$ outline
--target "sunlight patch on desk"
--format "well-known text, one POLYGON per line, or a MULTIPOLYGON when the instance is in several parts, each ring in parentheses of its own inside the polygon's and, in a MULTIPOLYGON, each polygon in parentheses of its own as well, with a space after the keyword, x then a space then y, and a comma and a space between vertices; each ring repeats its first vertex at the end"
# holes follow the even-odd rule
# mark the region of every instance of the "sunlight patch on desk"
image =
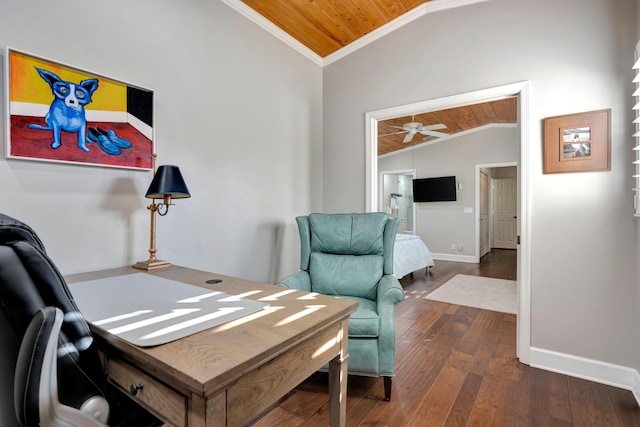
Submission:
POLYGON ((159 345, 197 333, 250 315, 269 307, 268 303, 241 297, 263 292, 259 290, 247 292, 242 295, 233 295, 144 273, 135 273, 126 275, 69 284, 69 288, 77 305, 87 321, 104 330, 136 345, 144 347, 159 345))
POLYGON ((301 300, 310 300, 317 299, 317 297, 319 294, 315 292, 311 292, 313 293, 306 294, 296 299, 301 300))
POLYGON ((312 358, 314 359, 321 356, 325 353, 330 350, 336 345, 339 340, 337 336, 336 338, 333 338, 324 344, 319 348, 312 354, 312 358))
POLYGON ((264 291, 256 290, 254 291, 249 291, 241 294, 235 295, 235 297, 242 298, 244 298, 252 296, 263 292, 264 291))
POLYGON ((92 322, 95 326, 101 326, 106 325, 110 323, 117 322, 124 320, 126 320, 146 314, 151 313, 153 310, 140 310, 133 312, 124 314, 105 319, 92 322))
POLYGON ((210 320, 228 315, 244 309, 241 307, 225 307, 227 308, 222 308, 216 312, 205 315, 176 324, 170 326, 140 337, 141 340, 145 340, 155 338, 187 328, 210 320))
POLYGON ((220 332, 225 331, 252 321, 268 315, 285 308, 281 306, 268 306, 262 310, 255 313, 244 316, 238 319, 227 322, 213 329, 212 332, 220 332))
POLYGON ((335 338, 330 339, 330 340, 313 353, 312 358, 316 358, 321 356, 321 355, 327 351, 331 350, 332 347, 338 344, 342 341, 343 337, 343 331, 341 328, 337 333, 335 338))
POLYGON ((306 306, 307 308, 286 318, 275 324, 275 326, 282 326, 300 319, 313 313, 327 306, 324 305, 309 305, 311 306, 306 306))
POLYGON ((119 327, 107 330, 109 332, 116 335, 149 326, 179 317, 187 315, 201 310, 199 309, 176 309, 168 313, 163 314, 158 316, 146 319, 119 327))
POLYGON ((179 303, 196 303, 201 301, 207 298, 211 298, 215 296, 221 295, 223 293, 216 291, 212 292, 211 292, 197 296, 188 298, 182 300, 176 301, 179 303))
POLYGON ((289 289, 264 297, 260 298, 259 301, 275 301, 279 299, 279 298, 287 295, 297 291, 294 289, 289 289))

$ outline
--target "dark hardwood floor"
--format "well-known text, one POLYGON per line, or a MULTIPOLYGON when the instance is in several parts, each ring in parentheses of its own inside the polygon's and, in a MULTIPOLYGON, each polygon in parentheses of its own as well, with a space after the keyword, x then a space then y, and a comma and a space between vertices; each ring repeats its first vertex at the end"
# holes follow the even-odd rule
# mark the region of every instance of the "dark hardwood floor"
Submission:
MULTIPOLYGON (((640 426, 640 409, 630 391, 620 389, 530 367, 516 360, 516 316, 512 315, 426 300, 422 298, 458 273, 515 280, 516 276, 516 251, 495 249, 478 264, 438 261, 428 273, 423 270, 401 281, 407 298, 396 307, 396 374, 390 403, 383 401, 383 379, 349 376, 347 406, 347 426, 489 426, 493 427, 512 426, 640 426)), ((328 426, 328 407, 327 374, 316 373, 284 398, 271 410, 255 422, 254 426, 328 426)))

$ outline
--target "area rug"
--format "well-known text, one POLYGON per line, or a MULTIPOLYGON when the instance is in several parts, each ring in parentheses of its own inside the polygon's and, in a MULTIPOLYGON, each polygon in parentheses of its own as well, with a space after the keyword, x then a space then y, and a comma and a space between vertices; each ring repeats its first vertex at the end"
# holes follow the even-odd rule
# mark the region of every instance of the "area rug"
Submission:
POLYGON ((430 300, 471 307, 500 312, 516 314, 517 304, 516 281, 460 274, 458 274, 444 284, 423 298, 430 300))

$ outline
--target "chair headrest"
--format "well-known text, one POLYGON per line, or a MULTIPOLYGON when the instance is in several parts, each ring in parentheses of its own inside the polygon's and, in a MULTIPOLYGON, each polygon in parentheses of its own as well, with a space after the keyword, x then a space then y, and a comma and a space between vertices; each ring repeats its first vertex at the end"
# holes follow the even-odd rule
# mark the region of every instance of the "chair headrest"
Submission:
POLYGON ((26 241, 33 245, 45 253, 44 245, 32 228, 26 224, 18 220, 1 213, 0 214, 0 244, 5 244, 9 242, 20 241, 26 241))
POLYGON ((388 219, 387 214, 383 213, 332 214, 313 213, 309 215, 309 222, 311 234, 311 251, 336 254, 351 255, 368 255, 372 254, 383 255, 383 238, 388 219))

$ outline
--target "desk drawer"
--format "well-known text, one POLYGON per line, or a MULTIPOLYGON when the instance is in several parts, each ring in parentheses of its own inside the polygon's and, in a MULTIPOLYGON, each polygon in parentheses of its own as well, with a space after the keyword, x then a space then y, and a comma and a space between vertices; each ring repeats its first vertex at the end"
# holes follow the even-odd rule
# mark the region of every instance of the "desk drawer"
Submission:
POLYGON ((186 398, 172 389, 162 384, 150 376, 130 365, 121 361, 109 359, 107 363, 107 373, 110 380, 131 398, 139 403, 144 407, 148 409, 165 422, 175 426, 186 426, 186 411, 187 405, 186 398), (142 388, 137 391, 134 396, 131 392, 131 385, 137 386, 142 385, 142 388))

